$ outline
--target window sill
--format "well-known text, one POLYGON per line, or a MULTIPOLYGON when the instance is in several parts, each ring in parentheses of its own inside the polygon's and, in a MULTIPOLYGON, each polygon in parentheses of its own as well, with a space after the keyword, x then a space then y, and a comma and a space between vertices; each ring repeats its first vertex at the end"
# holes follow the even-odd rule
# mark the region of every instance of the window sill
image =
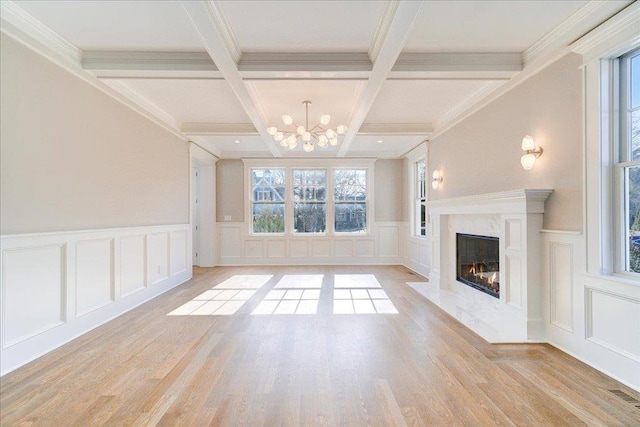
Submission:
POLYGON ((602 274, 585 273, 584 276, 596 279, 609 281, 621 284, 635 286, 640 286, 640 274, 637 278, 635 275, 626 274, 622 273, 602 274))

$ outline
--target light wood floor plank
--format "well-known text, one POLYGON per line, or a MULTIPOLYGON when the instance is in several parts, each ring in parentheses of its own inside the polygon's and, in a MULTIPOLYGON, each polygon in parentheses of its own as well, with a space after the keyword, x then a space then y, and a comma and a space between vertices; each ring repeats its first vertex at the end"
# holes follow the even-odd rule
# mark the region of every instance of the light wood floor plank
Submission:
MULTIPOLYGON (((298 266, 294 267, 231 267, 207 269, 196 268, 193 280, 139 307, 2 378, 0 385, 0 425, 165 425, 169 426, 236 425, 346 426, 389 425, 640 425, 640 410, 609 390, 619 390, 640 401, 640 394, 550 346, 541 344, 491 345, 411 289, 405 283, 426 280, 402 267, 355 266, 325 267, 298 266), (228 279, 241 275, 273 275, 269 281, 252 295, 233 315, 169 316, 171 312, 228 279), (399 314, 334 314, 334 292, 334 276, 340 274, 373 275, 399 314), (322 286, 317 303, 287 303, 292 307, 317 308, 316 314, 251 314, 285 275, 289 283, 298 283, 294 275, 323 274, 322 286)), ((374 303, 350 305, 370 309, 374 303)), ((361 290, 348 295, 364 296, 361 290)))

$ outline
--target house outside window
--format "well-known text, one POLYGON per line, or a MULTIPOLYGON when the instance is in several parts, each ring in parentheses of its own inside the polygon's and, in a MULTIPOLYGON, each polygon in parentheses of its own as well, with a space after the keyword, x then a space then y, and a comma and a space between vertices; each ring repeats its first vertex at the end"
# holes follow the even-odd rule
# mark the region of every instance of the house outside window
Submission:
POLYGON ((325 169, 293 169, 293 217, 294 223, 293 230, 297 233, 322 233, 326 231, 326 184, 327 173, 325 169))
POLYGON ((286 184, 285 179, 285 169, 252 169, 251 174, 252 196, 252 218, 253 224, 252 229, 254 233, 284 233, 285 229, 285 211, 286 195, 285 188, 286 184))
POLYGON ((415 188, 416 192, 415 197, 415 230, 416 236, 422 237, 426 236, 426 208, 425 204, 426 200, 426 160, 421 160, 415 163, 415 180, 416 184, 415 188))
POLYGON ((620 57, 619 64, 620 76, 619 85, 620 105, 619 160, 616 166, 616 173, 617 193, 620 197, 621 215, 616 215, 620 220, 619 230, 622 252, 620 259, 620 270, 630 273, 640 273, 640 48, 620 57))
POLYGON ((334 196, 334 228, 336 232, 355 233, 367 233, 367 207, 368 203, 367 190, 367 170, 363 169, 334 169, 333 174, 334 196))

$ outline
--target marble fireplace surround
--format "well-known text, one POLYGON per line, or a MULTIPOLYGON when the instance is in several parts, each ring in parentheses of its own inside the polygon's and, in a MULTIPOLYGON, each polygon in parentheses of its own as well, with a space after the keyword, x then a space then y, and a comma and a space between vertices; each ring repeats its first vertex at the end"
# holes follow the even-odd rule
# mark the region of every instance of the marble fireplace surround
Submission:
POLYGON ((540 237, 545 201, 553 190, 547 189, 522 189, 510 191, 431 201, 426 204, 431 222, 432 267, 428 286, 422 294, 488 341, 494 343, 537 342, 544 341, 543 330, 543 318, 542 247, 540 237), (500 266, 500 295, 499 299, 475 289, 456 280, 456 233, 472 234, 499 238, 500 266))

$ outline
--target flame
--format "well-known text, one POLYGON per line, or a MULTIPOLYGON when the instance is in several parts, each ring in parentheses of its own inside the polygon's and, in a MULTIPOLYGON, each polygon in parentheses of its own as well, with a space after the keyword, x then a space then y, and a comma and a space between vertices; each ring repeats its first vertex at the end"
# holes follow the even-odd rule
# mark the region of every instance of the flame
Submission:
POLYGON ((471 274, 475 275, 476 271, 475 264, 471 267, 470 272, 471 274))
POLYGON ((492 276, 489 278, 489 282, 490 284, 494 284, 496 279, 497 273, 498 272, 494 272, 492 276))

